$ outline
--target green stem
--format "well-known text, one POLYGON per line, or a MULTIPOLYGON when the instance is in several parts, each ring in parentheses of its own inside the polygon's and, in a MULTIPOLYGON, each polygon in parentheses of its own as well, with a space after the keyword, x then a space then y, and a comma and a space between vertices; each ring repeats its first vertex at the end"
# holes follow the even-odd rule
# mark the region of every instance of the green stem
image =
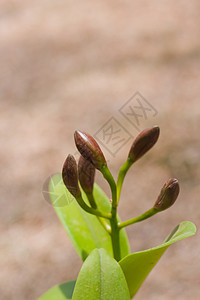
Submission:
POLYGON ((148 218, 153 216, 154 215, 159 212, 159 211, 153 208, 150 209, 141 215, 137 217, 131 219, 121 223, 118 223, 118 228, 120 229, 127 226, 131 225, 135 223, 140 222, 148 218))
POLYGON ((88 200, 92 208, 96 209, 97 207, 97 205, 96 205, 94 197, 92 192, 87 192, 89 193, 86 193, 88 200))
POLYGON ((111 214, 112 216, 110 221, 111 227, 111 234, 110 232, 111 238, 113 251, 113 255, 116 260, 118 261, 121 259, 120 242, 119 233, 120 231, 118 226, 117 213, 117 189, 115 181, 107 166, 103 166, 103 167, 101 170, 101 172, 109 184, 111 189, 112 195, 112 205, 111 214))
POLYGON ((81 195, 76 198, 76 199, 78 203, 81 207, 83 209, 87 212, 94 215, 108 219, 112 219, 110 218, 112 217, 110 213, 101 212, 98 210, 88 206, 84 201, 81 195))
POLYGON ((127 160, 120 169, 117 181, 117 204, 118 204, 120 196, 123 183, 125 177, 127 172, 133 163, 129 158, 127 160))
POLYGON ((111 236, 113 251, 113 255, 116 261, 120 261, 121 257, 120 242, 119 234, 120 230, 118 226, 117 215, 117 209, 118 208, 114 207, 112 209, 112 217, 110 221, 111 225, 111 236))
POLYGON ((101 172, 103 175, 105 179, 106 179, 110 186, 112 195, 112 207, 116 207, 117 205, 117 190, 115 181, 111 173, 106 165, 104 165, 101 170, 101 172))

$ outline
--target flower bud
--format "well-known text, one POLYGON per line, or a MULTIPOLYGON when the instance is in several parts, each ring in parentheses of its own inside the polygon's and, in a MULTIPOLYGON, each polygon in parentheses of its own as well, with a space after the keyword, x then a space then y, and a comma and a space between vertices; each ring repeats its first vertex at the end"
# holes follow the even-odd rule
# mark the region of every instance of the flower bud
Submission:
POLYGON ((79 131, 75 131, 74 137, 77 148, 81 154, 85 159, 90 161, 94 166, 96 168, 100 170, 101 170, 103 166, 107 165, 105 158, 99 146, 92 136, 89 135, 89 134, 79 131))
POLYGON ((168 208, 173 205, 177 198, 179 193, 180 189, 179 185, 178 180, 173 178, 174 179, 169 179, 164 185, 154 205, 154 209, 159 210, 157 211, 162 211, 168 208))
POLYGON ((62 175, 63 181, 65 185, 71 194, 76 198, 81 194, 78 183, 78 177, 77 166, 75 158, 74 159, 73 155, 69 154, 64 163, 62 171, 62 175))
POLYGON ((78 173, 79 181, 81 185, 81 186, 86 193, 92 193, 93 189, 94 180, 95 174, 95 167, 87 160, 81 155, 78 164, 78 173))
POLYGON ((147 129, 143 130, 136 138, 131 147, 128 157, 130 161, 134 162, 140 158, 142 156, 149 150, 152 148, 157 141, 159 136, 160 130, 158 126, 154 126, 154 127, 147 129))

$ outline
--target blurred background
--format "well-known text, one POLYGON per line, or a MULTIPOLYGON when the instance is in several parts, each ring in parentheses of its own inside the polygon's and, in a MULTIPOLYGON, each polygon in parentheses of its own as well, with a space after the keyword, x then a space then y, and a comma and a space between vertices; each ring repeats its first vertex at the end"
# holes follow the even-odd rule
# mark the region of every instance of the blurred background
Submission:
MULTIPOLYGON (((61 170, 65 158, 68 153, 76 153, 72 133, 77 129, 83 130, 98 137, 111 169, 116 179, 118 169, 125 160, 133 140, 140 130, 158 124, 161 129, 161 136, 156 146, 130 170, 125 182, 120 205, 120 215, 123 220, 136 216, 152 206, 164 182, 170 177, 178 177, 181 187, 181 193, 175 205, 168 210, 155 216, 149 220, 127 228, 132 251, 143 250, 160 244, 178 223, 185 220, 192 221, 199 227, 200 223, 200 141, 199 137, 200 117, 200 20, 199 16, 200 4, 198 0, 165 1, 129 0, 92 1, 46 0, 25 1, 21 0, 1 0, 0 5, 0 171, 1 178, 0 189, 1 206, 0 215, 0 270, 0 289, 1 299, 36 299, 45 291, 56 284, 76 278, 81 266, 81 261, 72 246, 53 209, 45 200, 42 194, 43 184, 48 176, 61 170), (104 139, 101 131, 109 125, 122 134, 119 144, 104 139)), ((155 299, 199 299, 200 271, 200 241, 198 230, 196 236, 179 242, 169 248, 159 263, 149 276, 136 296, 136 300, 155 299)), ((108 186, 97 173, 97 182, 109 193, 108 186)))

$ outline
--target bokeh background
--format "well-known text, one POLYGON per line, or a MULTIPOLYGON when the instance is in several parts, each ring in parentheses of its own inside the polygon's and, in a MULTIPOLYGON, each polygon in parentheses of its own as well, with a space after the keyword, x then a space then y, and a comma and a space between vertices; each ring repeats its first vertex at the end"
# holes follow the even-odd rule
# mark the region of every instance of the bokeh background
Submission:
MULTIPOLYGON (((146 120, 140 117, 140 130, 158 123, 162 131, 160 138, 156 146, 130 170, 125 183, 120 206, 120 215, 123 220, 138 215, 152 206, 164 182, 170 177, 178 177, 182 189, 179 198, 173 207, 147 221, 128 228, 128 234, 133 252, 160 244, 176 225, 183 220, 193 221, 199 228, 200 222, 200 141, 199 137, 200 117, 200 20, 199 16, 200 4, 198 0, 186 1, 160 0, 119 0, 101 1, 37 0, 33 1, 15 0, 1 0, 0 5, 0 194, 1 201, 0 221, 0 291, 1 299, 36 299, 46 290, 56 284, 76 278, 81 266, 81 260, 75 252, 53 209, 43 198, 42 187, 45 180, 51 174, 61 170, 64 159, 68 153, 76 153, 72 135, 75 129, 81 129, 93 134, 101 128, 109 118, 114 117, 135 137, 139 131, 121 116, 119 109, 138 90, 157 111, 157 115, 148 114, 146 120)), ((200 247, 199 230, 196 236, 179 242, 169 248, 159 263, 149 276, 136 296, 136 300, 177 299, 200 299, 200 247)), ((103 148, 115 178, 120 165, 124 162, 132 142, 131 139, 114 157, 103 148)), ((97 182, 109 193, 108 186, 97 173, 97 182)))

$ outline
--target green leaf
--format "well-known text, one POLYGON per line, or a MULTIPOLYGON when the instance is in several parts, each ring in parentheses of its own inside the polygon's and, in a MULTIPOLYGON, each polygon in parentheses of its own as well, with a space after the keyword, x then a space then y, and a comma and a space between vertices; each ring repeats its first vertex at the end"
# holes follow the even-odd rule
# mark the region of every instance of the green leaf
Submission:
MULTIPOLYGON (((83 260, 87 257, 92 250, 96 248, 103 248, 107 250, 112 256, 113 254, 111 240, 110 236, 105 230, 100 223, 96 216, 90 214, 84 211, 77 203, 75 199, 68 191, 63 182, 61 174, 55 174, 50 180, 48 186, 49 193, 50 199, 60 220, 68 234, 76 250, 83 260)), ((111 204, 108 198, 105 194, 96 183, 94 186, 94 197, 97 204, 99 210, 106 212, 110 212, 111 208, 111 204)), ((129 242, 124 228, 120 233, 121 254, 123 258, 130 253, 129 242)), ((83 198, 88 204, 87 197, 83 191, 83 198)))
POLYGON ((94 249, 84 263, 79 274, 75 287, 72 299, 75 300, 113 300, 130 300, 129 290, 126 282, 125 277, 119 265, 114 258, 113 258, 103 249, 94 249))
POLYGON ((54 287, 49 290, 41 296, 38 300, 71 300, 74 288, 76 281, 70 281, 54 287))
POLYGON ((139 252, 133 253, 122 259, 119 263, 125 275, 129 289, 131 297, 133 297, 136 293, 147 276, 156 264, 168 247, 173 243, 187 237, 194 235, 196 231, 196 227, 193 223, 185 221, 179 224, 166 239, 162 244, 154 248, 139 252))

